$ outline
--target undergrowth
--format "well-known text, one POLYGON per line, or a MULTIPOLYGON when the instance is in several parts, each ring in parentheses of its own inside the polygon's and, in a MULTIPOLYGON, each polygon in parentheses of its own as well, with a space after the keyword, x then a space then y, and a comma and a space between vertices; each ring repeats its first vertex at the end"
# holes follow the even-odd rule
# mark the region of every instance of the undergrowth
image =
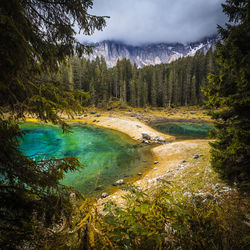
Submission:
POLYGON ((101 213, 97 211, 97 206, 86 200, 79 209, 77 209, 71 217, 72 224, 71 227, 72 232, 68 229, 63 232, 57 233, 49 244, 47 244, 47 249, 160 249, 216 249, 221 250, 248 249, 250 241, 249 234, 249 220, 248 216, 249 206, 248 199, 239 194, 235 191, 226 192, 219 195, 216 191, 207 195, 200 196, 195 193, 187 196, 183 194, 183 188, 179 186, 171 184, 166 184, 149 192, 143 192, 133 185, 129 185, 125 188, 127 192, 123 197, 126 202, 125 206, 116 205, 111 199, 104 204, 104 209, 101 213))
POLYGON ((184 196, 180 187, 171 185, 161 187, 155 191, 153 196, 145 193, 132 186, 128 186, 127 191, 129 192, 123 197, 126 201, 126 206, 122 208, 116 205, 112 201, 106 202, 104 211, 107 213, 103 216, 103 230, 108 237, 114 248, 121 249, 246 249, 249 243, 248 233, 249 229, 246 216, 249 208, 245 200, 236 193, 224 194, 218 198, 216 194, 212 194, 207 197, 201 197, 194 194, 188 197, 184 196))

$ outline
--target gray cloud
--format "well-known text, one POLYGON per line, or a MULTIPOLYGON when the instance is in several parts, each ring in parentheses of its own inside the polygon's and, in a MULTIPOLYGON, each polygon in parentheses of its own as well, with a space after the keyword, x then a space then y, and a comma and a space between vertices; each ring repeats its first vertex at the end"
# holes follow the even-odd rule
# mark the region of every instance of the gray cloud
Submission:
POLYGON ((108 39, 119 40, 131 44, 138 44, 152 42, 184 42, 195 41, 207 36, 214 34, 217 30, 217 24, 223 25, 227 19, 222 12, 221 4, 224 0, 94 0, 94 6, 90 13, 94 14, 111 16, 107 21, 107 25, 102 32, 95 32, 94 35, 89 37, 78 35, 78 39, 81 41, 90 41, 95 42, 108 39))

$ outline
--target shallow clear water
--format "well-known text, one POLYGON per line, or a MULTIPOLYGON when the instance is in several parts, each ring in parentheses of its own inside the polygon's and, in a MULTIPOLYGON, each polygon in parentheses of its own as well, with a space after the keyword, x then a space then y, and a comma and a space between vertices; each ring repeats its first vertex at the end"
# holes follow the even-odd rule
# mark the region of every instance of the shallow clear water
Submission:
POLYGON ((99 128, 94 126, 80 124, 71 124, 73 133, 67 134, 63 134, 60 127, 51 125, 45 125, 37 123, 25 122, 21 126, 26 133, 24 139, 21 143, 21 150, 28 156, 34 159, 48 159, 52 157, 78 156, 84 167, 80 172, 68 173, 61 183, 73 186, 87 196, 92 196, 108 190, 116 180, 123 178, 125 180, 137 175, 138 172, 142 172, 149 164, 148 162, 152 160, 148 147, 143 147, 130 139, 129 137, 121 133, 112 130, 99 128))
POLYGON ((157 123, 152 125, 154 128, 161 132, 172 135, 176 137, 176 139, 195 139, 208 138, 209 134, 209 130, 211 130, 212 126, 211 124, 205 123, 197 123, 177 122, 160 122, 162 123, 157 123))

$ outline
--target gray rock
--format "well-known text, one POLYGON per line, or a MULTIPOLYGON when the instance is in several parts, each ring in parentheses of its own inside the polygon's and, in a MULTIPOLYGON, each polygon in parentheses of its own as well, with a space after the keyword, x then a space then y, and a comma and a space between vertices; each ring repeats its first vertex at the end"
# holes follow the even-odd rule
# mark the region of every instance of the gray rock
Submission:
POLYGON ((143 128, 139 125, 136 125, 137 128, 143 128))
POLYGON ((165 139, 164 138, 160 136, 156 136, 154 139, 155 141, 161 143, 165 143, 165 139))
POLYGON ((217 183, 215 184, 213 189, 217 189, 221 186, 219 185, 221 184, 217 183))
POLYGON ((180 170, 182 170, 186 168, 186 166, 182 164, 181 166, 180 164, 180 170))
POLYGON ((198 159, 199 157, 198 153, 197 155, 196 153, 193 157, 193 159, 198 159))
POLYGON ((97 114, 96 117, 100 117, 101 115, 102 114, 97 114))
POLYGON ((90 114, 96 114, 96 111, 90 111, 90 114))
POLYGON ((190 114, 196 114, 196 112, 192 111, 190 111, 190 114))
POLYGON ((114 183, 115 186, 120 185, 126 184, 125 183, 123 179, 121 179, 119 180, 114 183))
POLYGON ((147 140, 151 140, 151 139, 150 135, 146 134, 147 133, 142 133, 142 138, 147 140))
POLYGON ((142 140, 142 143, 149 144, 149 141, 147 140, 142 140))
POLYGON ((186 163, 188 161, 184 160, 183 159, 182 163, 186 163))
POLYGON ((72 194, 71 192, 69 196, 71 200, 75 200, 76 199, 76 195, 73 191, 72 194))
POLYGON ((158 164, 159 162, 158 161, 154 161, 154 164, 158 164))
POLYGON ((87 117, 89 115, 85 114, 84 117, 87 117))
POLYGON ((96 119, 94 119, 93 122, 96 122, 96 119))
POLYGON ((109 196, 109 194, 107 193, 102 193, 101 198, 103 199, 109 196))
POLYGON ((141 173, 136 174, 140 176, 143 174, 141 173))

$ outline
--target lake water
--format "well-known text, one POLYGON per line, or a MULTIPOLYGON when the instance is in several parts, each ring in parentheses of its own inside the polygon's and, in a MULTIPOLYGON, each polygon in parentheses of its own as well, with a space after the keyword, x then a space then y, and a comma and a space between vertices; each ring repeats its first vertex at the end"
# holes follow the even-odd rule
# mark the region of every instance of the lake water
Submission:
POLYGON ((178 122, 160 122, 162 123, 151 124, 151 126, 155 128, 157 130, 164 133, 175 136, 177 140, 184 139, 197 139, 208 138, 209 134, 207 133, 212 129, 212 125, 208 123, 198 123, 178 122))
POLYGON ((63 134, 60 127, 52 125, 45 125, 37 123, 25 122, 21 126, 26 133, 24 139, 21 143, 21 150, 29 157, 35 159, 48 159, 52 157, 60 158, 67 156, 78 156, 85 169, 72 173, 68 173, 62 182, 63 184, 73 186, 87 196, 95 196, 110 189, 113 183, 119 179, 129 180, 131 178, 136 177, 138 173, 144 171, 147 166, 152 162, 152 157, 149 148, 135 142, 125 135, 121 133, 112 130, 99 128, 95 126, 80 124, 71 124, 73 133, 67 134, 63 134))

